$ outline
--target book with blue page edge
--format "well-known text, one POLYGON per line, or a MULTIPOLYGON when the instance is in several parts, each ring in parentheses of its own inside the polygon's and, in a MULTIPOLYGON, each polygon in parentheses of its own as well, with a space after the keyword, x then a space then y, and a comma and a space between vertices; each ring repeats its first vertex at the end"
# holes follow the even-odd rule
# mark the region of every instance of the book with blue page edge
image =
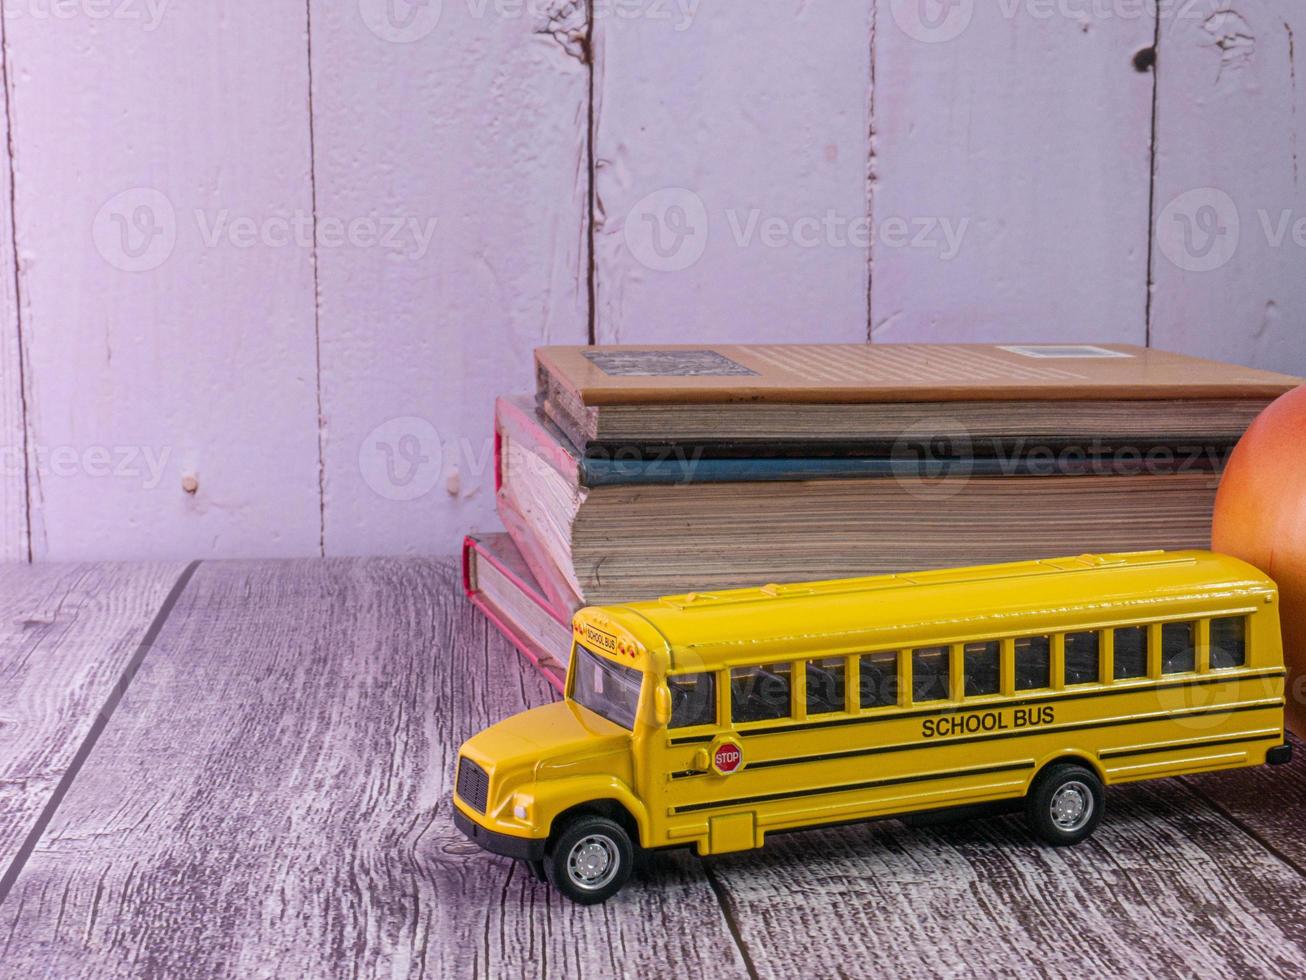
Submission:
POLYGON ((582 604, 609 604, 684 592, 1030 559, 1055 553, 1208 547, 1211 516, 1224 450, 1219 446, 1177 454, 1123 454, 1104 460, 1032 453, 1022 458, 919 457, 857 462, 862 472, 810 475, 829 461, 764 460, 753 472, 766 470, 769 478, 723 479, 723 470, 740 467, 739 461, 674 458, 661 471, 646 458, 615 456, 611 462, 584 456, 525 399, 502 399, 496 405, 497 487, 500 512, 520 517, 520 550, 531 550, 582 604))

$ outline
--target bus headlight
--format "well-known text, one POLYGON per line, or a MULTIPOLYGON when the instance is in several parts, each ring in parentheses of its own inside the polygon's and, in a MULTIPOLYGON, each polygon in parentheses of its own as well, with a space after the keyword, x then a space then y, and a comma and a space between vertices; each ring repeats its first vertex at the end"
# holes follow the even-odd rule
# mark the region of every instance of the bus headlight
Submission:
POLYGON ((524 822, 529 822, 530 810, 530 799, 521 795, 515 795, 513 799, 513 816, 518 820, 524 822))

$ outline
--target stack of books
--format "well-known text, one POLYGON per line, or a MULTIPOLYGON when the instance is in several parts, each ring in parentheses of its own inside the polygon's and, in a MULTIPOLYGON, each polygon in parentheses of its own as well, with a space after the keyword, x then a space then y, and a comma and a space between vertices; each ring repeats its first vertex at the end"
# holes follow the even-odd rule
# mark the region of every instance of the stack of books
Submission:
POLYGON ((560 685, 571 637, 570 617, 581 605, 612 604, 690 592, 1020 560, 1066 554, 1208 547, 1214 497, 1227 454, 1266 404, 1300 383, 1297 378, 1126 345, 762 345, 754 346, 547 347, 536 352, 537 389, 533 396, 501 397, 496 404, 496 495, 504 532, 470 536, 463 551, 468 594, 526 655, 560 685))

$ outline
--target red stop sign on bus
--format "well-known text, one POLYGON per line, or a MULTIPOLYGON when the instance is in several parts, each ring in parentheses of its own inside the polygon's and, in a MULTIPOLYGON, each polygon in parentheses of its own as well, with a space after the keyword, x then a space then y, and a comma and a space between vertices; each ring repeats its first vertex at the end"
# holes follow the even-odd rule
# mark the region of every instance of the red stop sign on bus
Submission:
POLYGON ((727 741, 716 748, 713 758, 713 767, 718 773, 729 774, 737 770, 742 763, 742 751, 739 745, 727 741))

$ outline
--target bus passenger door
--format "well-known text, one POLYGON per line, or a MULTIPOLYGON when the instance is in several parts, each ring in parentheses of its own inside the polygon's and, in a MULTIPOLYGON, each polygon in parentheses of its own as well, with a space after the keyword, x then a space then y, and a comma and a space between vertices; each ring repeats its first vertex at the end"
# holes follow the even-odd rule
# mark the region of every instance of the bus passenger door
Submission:
MULTIPOLYGON (((661 789, 650 794, 650 810, 656 810, 655 819, 663 828, 662 836, 666 843, 705 843, 709 833, 720 840, 725 827, 712 828, 712 805, 722 797, 729 773, 740 765, 742 755, 737 741, 718 724, 723 696, 716 671, 696 674, 672 675, 666 680, 671 702, 670 716, 656 761, 650 758, 655 772, 652 782, 661 789)), ((751 842, 723 849, 734 850, 752 846, 751 842)), ((738 826, 731 837, 740 837, 738 826)), ((750 814, 748 835, 751 839, 751 818, 750 814)))

